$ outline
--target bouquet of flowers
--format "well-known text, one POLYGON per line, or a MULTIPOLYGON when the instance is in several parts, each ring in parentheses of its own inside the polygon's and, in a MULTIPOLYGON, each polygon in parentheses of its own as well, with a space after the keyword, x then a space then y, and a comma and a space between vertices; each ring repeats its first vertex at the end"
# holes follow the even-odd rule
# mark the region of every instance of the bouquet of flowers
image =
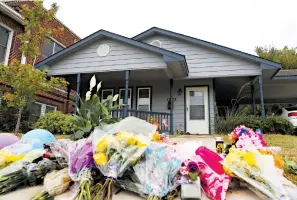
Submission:
POLYGON ((66 168, 63 169, 58 171, 56 171, 56 170, 49 173, 45 176, 44 181, 44 191, 43 191, 31 199, 32 200, 47 200, 51 199, 55 196, 63 193, 67 190, 69 189, 71 181, 70 177, 68 173, 68 169, 66 168))
POLYGON ((99 169, 103 175, 107 178, 102 188, 99 192, 103 197, 112 198, 112 189, 114 181, 118 178, 122 176, 126 169, 133 165, 135 165, 150 144, 153 135, 156 130, 156 126, 152 125, 147 122, 134 117, 129 117, 117 123, 96 128, 93 133, 93 139, 94 153, 93 157, 96 164, 99 169))
POLYGON ((192 159, 197 162, 198 166, 199 169, 201 173, 199 175, 201 182, 202 188, 203 190, 209 198, 217 200, 224 200, 226 199, 226 195, 229 185, 231 181, 231 177, 227 174, 225 174, 223 167, 221 163, 223 160, 219 155, 214 152, 203 146, 200 146, 196 151, 196 156, 192 159))
POLYGON ((196 181, 200 173, 197 162, 191 159, 187 159, 183 161, 179 170, 180 174, 186 177, 187 177, 189 183, 190 182, 196 181))
POLYGON ((241 126, 236 127, 229 136, 231 140, 231 142, 233 145, 234 143, 237 148, 256 147, 259 148, 266 147, 267 145, 262 134, 261 135, 260 131, 255 131, 251 129, 241 125, 241 126))
POLYGON ((144 194, 140 196, 148 196, 148 199, 160 199, 165 196, 172 192, 175 188, 179 186, 179 182, 176 181, 176 176, 178 173, 180 166, 182 162, 178 157, 173 147, 163 143, 157 143, 153 142, 145 152, 144 154, 144 158, 137 163, 133 168, 133 174, 131 174, 131 180, 137 180, 136 183, 131 183, 131 181, 127 180, 122 181, 122 185, 129 191, 132 184, 132 191, 140 194, 144 194))
POLYGON ((227 169, 227 173, 233 172, 231 173, 247 182, 251 187, 248 187, 260 196, 266 195, 265 196, 270 199, 289 199, 280 181, 280 177, 277 173, 276 169, 274 166, 274 161, 272 155, 261 155, 257 149, 252 150, 242 149, 237 149, 233 147, 223 162, 222 162, 226 169, 227 169))
MULTIPOLYGON (((22 185, 36 185, 40 183, 42 183, 42 181, 45 175, 49 172, 58 168, 58 167, 57 163, 51 160, 44 158, 46 159, 43 159, 37 163, 23 162, 21 168, 17 170, 15 169, 11 169, 9 173, 1 174, 0 179, 0 194, 3 194, 11 191, 17 188, 22 185)), ((13 167, 12 165, 4 169, 13 167)))
POLYGON ((96 165, 94 164, 93 155, 93 151, 92 140, 88 138, 89 139, 83 139, 73 142, 70 147, 69 151, 69 172, 70 176, 73 181, 79 181, 80 183, 80 191, 78 195, 80 199, 83 198, 83 194, 85 193, 86 198, 83 199, 87 200, 91 200, 91 188, 90 188, 94 181, 93 182, 92 172, 93 168, 96 168, 96 165))

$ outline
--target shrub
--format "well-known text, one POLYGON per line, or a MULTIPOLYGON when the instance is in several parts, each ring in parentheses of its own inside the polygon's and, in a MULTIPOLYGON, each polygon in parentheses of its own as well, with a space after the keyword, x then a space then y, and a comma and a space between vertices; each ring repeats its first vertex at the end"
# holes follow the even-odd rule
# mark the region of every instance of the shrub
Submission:
POLYGON ((216 124, 217 132, 222 133, 229 133, 234 130, 234 128, 238 126, 239 125, 244 125, 247 127, 254 129, 260 129, 265 133, 273 133, 290 134, 293 132, 294 128, 292 124, 287 120, 278 116, 269 116, 264 120, 262 120, 259 116, 249 115, 245 116, 243 115, 241 116, 229 116, 226 118, 220 118, 218 119, 216 124))
POLYGON ((256 129, 257 128, 261 128, 261 124, 262 124, 261 118, 253 115, 249 115, 245 116, 230 116, 226 118, 221 118, 217 121, 216 126, 218 132, 223 133, 229 133, 234 130, 234 128, 238 126, 239 125, 244 125, 250 128, 256 129))
POLYGON ((290 122, 286 119, 283 118, 279 116, 267 116, 266 120, 264 122, 262 127, 263 131, 264 132, 275 133, 288 134, 292 134, 294 130, 294 127, 291 122, 290 122))
MULTIPOLYGON (((0 132, 13 132, 15 129, 17 118, 18 112, 18 108, 8 107, 5 105, 0 105, 0 132)), ((22 114, 20 129, 20 132, 25 133, 30 130, 29 115, 29 110, 26 108, 25 108, 22 114)))
POLYGON ((69 114, 64 114, 58 111, 53 111, 55 112, 51 112, 47 113, 39 118, 37 122, 34 123, 34 127, 37 128, 45 129, 49 131, 54 134, 64 134, 66 135, 75 133, 78 129, 78 128, 75 124, 75 120, 77 119, 73 116, 69 114))

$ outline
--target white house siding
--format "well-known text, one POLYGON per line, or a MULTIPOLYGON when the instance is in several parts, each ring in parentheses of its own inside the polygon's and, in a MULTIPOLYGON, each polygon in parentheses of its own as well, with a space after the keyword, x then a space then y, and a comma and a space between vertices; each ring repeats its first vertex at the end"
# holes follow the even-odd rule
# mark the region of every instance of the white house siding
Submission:
POLYGON ((162 56, 143 49, 114 40, 106 38, 102 38, 84 47, 54 63, 50 67, 51 72, 48 74, 53 75, 65 74, 65 72, 69 72, 69 74, 86 73, 100 72, 115 71, 130 70, 143 69, 152 69, 165 68, 167 67, 164 61, 162 56), (97 49, 101 44, 106 44, 110 47, 110 51, 108 55, 104 57, 100 57, 97 53, 97 49))
POLYGON ((186 56, 186 58, 189 70, 189 78, 212 78, 217 77, 240 76, 246 76, 261 75, 261 69, 260 65, 249 61, 232 56, 210 49, 194 44, 183 41, 169 37, 158 35, 154 35, 143 40, 143 42, 150 44, 152 41, 157 40, 161 41, 162 48, 181 54, 186 56))
MULTIPOLYGON (((184 106, 184 86, 209 86, 209 98, 210 120, 210 127, 211 133, 215 133, 215 109, 214 105, 215 103, 214 96, 213 83, 212 79, 192 79, 190 80, 174 80, 173 85, 173 97, 177 99, 174 103, 174 110, 173 108, 174 116, 174 130, 179 129, 184 130, 185 123, 184 106), (180 95, 177 94, 179 89, 182 89, 182 94, 180 95)), ((155 81, 130 81, 128 86, 133 88, 133 98, 132 102, 133 104, 132 109, 136 109, 136 99, 137 94, 136 87, 147 86, 152 86, 152 111, 159 112, 165 112, 170 113, 170 110, 167 109, 167 100, 170 96, 170 87, 168 78, 163 80, 155 81)), ((118 93, 118 89, 124 87, 124 81, 120 84, 116 82, 112 83, 106 83, 106 88, 114 88, 116 93, 118 93)))

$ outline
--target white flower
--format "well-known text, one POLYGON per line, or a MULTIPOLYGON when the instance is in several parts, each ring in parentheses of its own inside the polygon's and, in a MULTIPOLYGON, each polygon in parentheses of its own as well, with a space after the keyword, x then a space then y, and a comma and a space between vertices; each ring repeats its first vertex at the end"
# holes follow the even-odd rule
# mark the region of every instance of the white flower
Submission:
POLYGON ((96 78, 94 74, 90 81, 90 92, 96 84, 96 78))
POLYGON ((113 101, 117 101, 117 100, 119 96, 117 93, 113 98, 113 101))
POLYGON ((102 80, 99 84, 98 82, 97 89, 97 93, 101 87, 102 80))
POLYGON ((86 101, 90 100, 91 96, 91 91, 88 91, 86 94, 86 101))

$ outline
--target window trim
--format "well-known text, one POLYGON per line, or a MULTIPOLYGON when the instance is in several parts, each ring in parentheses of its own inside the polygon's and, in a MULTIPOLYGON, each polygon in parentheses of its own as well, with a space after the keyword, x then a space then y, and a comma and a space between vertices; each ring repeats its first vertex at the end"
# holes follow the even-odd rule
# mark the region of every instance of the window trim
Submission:
MULTIPOLYGON (((129 90, 131 90, 130 94, 131 98, 131 102, 130 109, 133 109, 133 87, 128 87, 129 90)), ((120 92, 121 90, 125 90, 125 87, 122 87, 118 88, 118 90, 119 98, 118 103, 120 103, 120 92)))
POLYGON ((112 96, 116 95, 115 94, 115 89, 113 88, 102 88, 101 90, 101 94, 100 99, 102 103, 103 101, 103 91, 106 91, 111 90, 112 92, 112 96))
POLYGON ((139 107, 138 103, 139 89, 150 89, 150 107, 149 111, 152 111, 152 86, 137 86, 136 89, 136 110, 138 110, 138 105, 139 107))
POLYGON ((4 59, 4 65, 8 65, 10 53, 13 40, 14 30, 3 23, 0 22, 0 26, 8 30, 9 32, 8 40, 7 42, 7 46, 4 59))

